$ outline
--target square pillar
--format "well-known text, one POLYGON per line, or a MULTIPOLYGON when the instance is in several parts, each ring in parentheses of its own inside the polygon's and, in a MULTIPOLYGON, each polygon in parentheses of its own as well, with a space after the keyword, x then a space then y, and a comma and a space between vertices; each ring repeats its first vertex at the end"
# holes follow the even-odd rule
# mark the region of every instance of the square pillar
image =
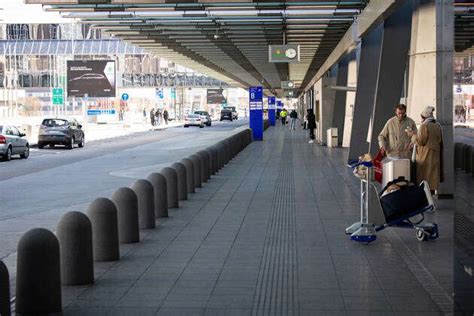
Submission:
POLYGON ((454 192, 453 119, 453 67, 454 25, 454 9, 453 0, 414 0, 410 57, 408 96, 408 113, 418 124, 420 120, 420 113, 427 105, 435 107, 435 117, 442 127, 444 144, 444 181, 440 185, 438 192, 439 197, 452 197, 454 192))

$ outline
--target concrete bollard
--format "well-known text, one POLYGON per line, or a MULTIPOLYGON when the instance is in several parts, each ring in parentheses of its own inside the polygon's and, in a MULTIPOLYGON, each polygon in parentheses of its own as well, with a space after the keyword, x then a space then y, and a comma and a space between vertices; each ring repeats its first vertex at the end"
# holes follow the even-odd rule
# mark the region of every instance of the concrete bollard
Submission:
POLYGON ((201 155, 205 162, 206 172, 206 176, 208 180, 211 178, 212 170, 212 157, 210 153, 205 149, 200 151, 199 150, 200 155, 201 155))
POLYGON ((112 196, 112 200, 115 204, 117 209, 118 226, 119 238, 120 243, 136 243, 140 242, 139 230, 138 207, 138 200, 137 196, 133 190, 126 187, 122 187, 115 191, 112 196))
POLYGON ((185 158, 180 161, 185 167, 186 169, 186 174, 187 192, 190 193, 195 193, 195 187, 194 168, 194 164, 192 160, 188 158, 185 158))
POLYGON ((471 174, 474 178, 474 147, 471 151, 471 155, 469 159, 470 159, 471 173, 471 174))
POLYGON ((461 155, 460 161, 460 165, 462 170, 465 170, 466 163, 465 158, 465 152, 467 151, 468 145, 466 144, 462 144, 460 153, 461 155))
POLYGON ((201 170, 201 161, 199 157, 196 155, 194 154, 188 157, 193 162, 194 168, 194 175, 195 187, 202 187, 201 170))
POLYGON ((199 157, 201 164, 201 178, 202 182, 207 182, 207 181, 209 177, 208 160, 207 154, 203 151, 200 151, 195 154, 199 157))
POLYGON ((228 154, 227 145, 225 141, 222 141, 218 144, 221 144, 222 148, 223 156, 224 157, 223 162, 223 166, 225 166, 229 161, 230 160, 228 154))
POLYGON ((472 147, 468 145, 467 144, 464 148, 463 146, 463 162, 464 162, 463 166, 463 170, 464 170, 468 173, 472 172, 471 171, 471 163, 470 158, 472 150, 472 147))
POLYGON ((230 161, 232 158, 232 153, 231 144, 229 139, 225 139, 224 142, 224 143, 226 150, 226 155, 227 159, 226 163, 230 162, 230 161))
POLYGON ((63 285, 82 285, 94 283, 93 251, 92 232, 92 225, 87 215, 80 212, 73 211, 63 215, 57 226, 56 234, 59 242, 60 250, 61 281, 63 285))
POLYGON ((218 161, 217 150, 215 146, 211 146, 206 149, 207 152, 208 150, 211 155, 211 166, 212 166, 211 170, 211 174, 214 175, 217 173, 218 169, 218 161))
POLYGON ((9 316, 11 314, 10 301, 10 292, 9 277, 9 273, 7 268, 3 261, 0 261, 0 315, 7 315, 9 316))
POLYGON ((153 229, 156 227, 154 207, 154 189, 152 184, 149 180, 140 179, 133 182, 131 188, 137 196, 138 202, 138 207, 139 229, 153 229))
POLYGON ((176 171, 178 180, 178 196, 179 200, 186 200, 188 199, 187 192, 188 188, 187 187, 187 177, 186 168, 183 164, 179 162, 176 162, 171 165, 171 169, 172 168, 176 171))
POLYGON ((113 201, 106 198, 97 198, 88 206, 87 214, 92 224, 93 250, 94 261, 98 262, 115 261, 120 259, 118 226, 117 209, 113 201))
POLYGON ((454 161, 455 169, 460 169, 462 168, 461 159, 462 161, 461 155, 462 157, 462 143, 455 143, 454 150, 454 161))
POLYGON ((219 161, 219 170, 223 168, 225 164, 225 147, 224 143, 220 142, 216 145, 217 149, 217 154, 219 161))
POLYGON ((167 187, 167 192, 168 208, 178 208, 179 206, 178 189, 178 176, 175 170, 169 167, 164 167, 166 168, 161 169, 160 173, 164 175, 166 179, 167 187))
POLYGON ((168 217, 168 205, 167 188, 167 184, 165 176, 160 173, 152 173, 147 178, 153 186, 154 190, 154 209, 156 218, 161 218, 168 217))
POLYGON ((60 258, 60 252, 58 240, 52 232, 46 229, 40 228, 36 228, 30 230, 23 235, 18 244, 17 251, 16 301, 16 313, 33 315, 58 313, 62 311, 60 258))
POLYGON ((206 154, 208 158, 208 169, 209 179, 214 174, 213 169, 214 171, 213 160, 213 151, 209 148, 207 148, 203 150, 206 154))

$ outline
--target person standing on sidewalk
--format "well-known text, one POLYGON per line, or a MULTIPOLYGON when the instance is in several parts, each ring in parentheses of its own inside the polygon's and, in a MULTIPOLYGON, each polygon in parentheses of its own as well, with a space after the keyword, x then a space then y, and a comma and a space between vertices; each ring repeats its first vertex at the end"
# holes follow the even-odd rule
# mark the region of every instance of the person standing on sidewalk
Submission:
POLYGON ((293 130, 297 129, 296 128, 296 124, 297 118, 298 117, 297 112, 293 109, 290 114, 291 122, 290 128, 293 130))
POLYGON ((153 107, 150 111, 150 124, 153 126, 155 126, 155 114, 154 109, 153 107))
POLYGON ((402 104, 398 104, 395 108, 395 116, 389 119, 380 133, 378 137, 379 146, 382 152, 386 154, 389 157, 393 157, 410 159, 412 155, 412 151, 411 140, 405 131, 409 129, 413 131, 416 134, 417 129, 414 121, 406 115, 406 105, 402 104))
POLYGON ((160 109, 157 109, 156 114, 155 112, 156 120, 156 125, 158 125, 158 127, 161 123, 162 113, 160 109))
POLYGON ((163 118, 165 122, 166 125, 168 125, 168 121, 169 115, 168 111, 165 109, 163 113, 163 118))
POLYGON ((309 133, 310 141, 307 143, 314 143, 315 136, 314 131, 316 128, 316 118, 313 112, 313 109, 308 109, 307 112, 307 128, 309 129, 309 133))
POLYGON ((416 165, 417 183, 421 183, 425 179, 428 183, 433 195, 438 188, 440 182, 444 182, 443 157, 443 139, 441 126, 434 117, 433 113, 436 109, 432 106, 428 106, 422 111, 421 116, 422 122, 418 131, 417 132, 412 129, 407 129, 406 132, 407 136, 411 138, 412 143, 416 144, 416 165))

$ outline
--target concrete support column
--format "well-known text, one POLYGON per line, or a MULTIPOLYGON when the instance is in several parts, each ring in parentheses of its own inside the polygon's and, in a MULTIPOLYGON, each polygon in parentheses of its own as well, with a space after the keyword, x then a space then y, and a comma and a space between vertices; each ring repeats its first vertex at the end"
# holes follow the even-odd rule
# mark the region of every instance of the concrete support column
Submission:
POLYGON ((335 85, 336 79, 335 77, 324 77, 317 81, 314 87, 315 99, 314 111, 316 118, 317 124, 317 128, 315 132, 316 136, 316 140, 323 145, 327 145, 327 129, 332 128, 331 124, 333 123, 333 113, 335 94, 336 91, 330 87, 335 85))
MULTIPOLYGON (((335 95, 333 113, 332 123, 331 127, 337 128, 338 132, 339 140, 339 145, 342 144, 342 136, 344 129, 345 118, 346 104, 346 91, 336 90, 335 95)), ((350 53, 349 55, 344 56, 338 64, 336 82, 336 86, 347 86, 348 78, 348 65, 350 58, 350 53)))
POLYGON ((361 40, 361 49, 357 81, 357 88, 355 101, 349 152, 348 161, 358 158, 360 155, 368 152, 369 146, 367 141, 368 129, 370 122, 370 115, 373 109, 379 65, 379 58, 382 45, 383 23, 376 27, 363 38, 361 40))
MULTIPOLYGON (((352 125, 354 108, 356 92, 347 91, 346 96, 345 110, 344 125, 344 130, 339 133, 340 137, 342 137, 342 147, 349 147, 351 134, 352 125)), ((347 86, 353 87, 357 87, 357 64, 356 53, 355 51, 349 54, 349 60, 347 68, 347 86)))
POLYGON ((394 114, 394 108, 400 101, 403 85, 405 70, 407 65, 408 55, 410 44, 412 5, 412 1, 408 1, 394 12, 384 21, 382 43, 380 55, 375 98, 372 113, 372 131, 370 147, 370 154, 375 155, 379 148, 378 143, 378 136, 382 130, 385 124, 394 114))
POLYGON ((453 0, 415 0, 412 23, 408 97, 408 113, 418 124, 420 120, 420 113, 424 107, 429 105, 436 108, 435 115, 443 130, 444 146, 444 172, 445 180, 440 186, 438 193, 440 197, 451 197, 454 191, 453 166, 454 157, 453 132, 453 79, 454 9, 453 0))

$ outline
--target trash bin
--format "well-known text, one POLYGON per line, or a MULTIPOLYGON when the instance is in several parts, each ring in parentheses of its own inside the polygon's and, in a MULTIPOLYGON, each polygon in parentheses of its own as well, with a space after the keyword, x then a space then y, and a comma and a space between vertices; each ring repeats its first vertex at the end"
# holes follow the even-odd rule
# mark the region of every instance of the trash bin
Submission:
POLYGON ((338 132, 337 128, 329 128, 327 131, 327 147, 338 147, 338 132))

